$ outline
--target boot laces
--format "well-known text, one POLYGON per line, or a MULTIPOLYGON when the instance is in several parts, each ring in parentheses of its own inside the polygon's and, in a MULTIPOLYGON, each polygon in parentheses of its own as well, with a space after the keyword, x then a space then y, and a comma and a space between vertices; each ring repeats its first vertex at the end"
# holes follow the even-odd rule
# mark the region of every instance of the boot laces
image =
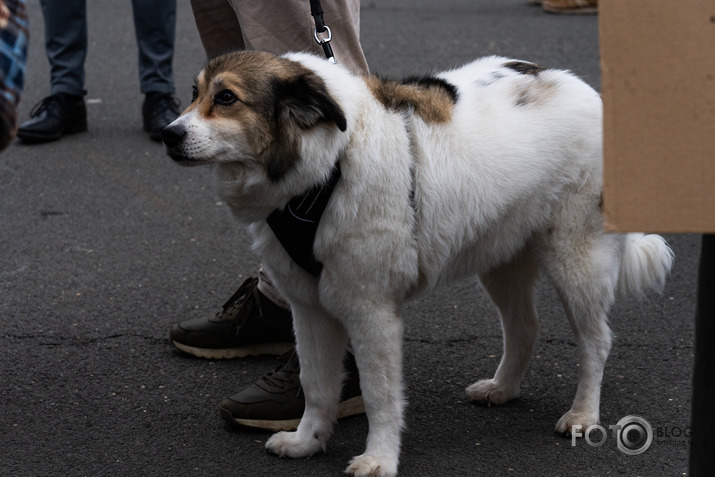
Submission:
POLYGON ((213 318, 213 321, 232 321, 236 330, 236 334, 238 334, 240 327, 244 325, 252 314, 257 310, 259 315, 263 317, 260 295, 258 289, 258 277, 253 277, 245 280, 237 290, 222 307, 222 310, 216 313, 213 318))
MULTIPOLYGON (((295 380, 293 376, 299 371, 299 365, 298 356, 294 348, 277 358, 283 362, 272 371, 261 377, 262 384, 267 387, 283 390, 290 389, 290 385, 295 384, 295 380)), ((299 383, 296 390, 296 398, 302 393, 302 387, 299 383)))
POLYGON ((30 112, 30 117, 33 118, 37 116, 43 112, 49 109, 50 105, 61 102, 61 99, 59 95, 50 95, 34 105, 30 112))

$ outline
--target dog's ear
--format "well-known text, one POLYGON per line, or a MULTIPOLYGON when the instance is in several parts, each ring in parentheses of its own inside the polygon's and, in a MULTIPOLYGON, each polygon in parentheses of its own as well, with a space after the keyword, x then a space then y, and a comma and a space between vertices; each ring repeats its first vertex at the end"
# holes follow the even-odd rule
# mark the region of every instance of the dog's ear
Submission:
POLYGON ((291 120, 300 127, 304 129, 310 128, 321 122, 334 122, 339 129, 344 132, 347 126, 346 119, 342 110, 329 94, 322 80, 313 73, 306 73, 277 83, 277 96, 280 108, 278 113, 283 120, 291 120))
POLYGON ((333 122, 343 133, 347 127, 346 119, 342 110, 329 94, 322 80, 315 73, 307 72, 285 80, 280 80, 275 83, 275 118, 276 136, 279 140, 274 141, 267 151, 267 174, 269 179, 275 182, 279 181, 300 159, 300 145, 301 129, 308 129, 322 122, 333 122))

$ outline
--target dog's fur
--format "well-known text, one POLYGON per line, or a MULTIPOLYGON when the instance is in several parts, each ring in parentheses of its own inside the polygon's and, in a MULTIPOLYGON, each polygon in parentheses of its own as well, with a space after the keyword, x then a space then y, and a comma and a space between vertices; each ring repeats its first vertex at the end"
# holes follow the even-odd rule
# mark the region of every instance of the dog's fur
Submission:
POLYGON ((268 274, 292 307, 306 408, 297 431, 274 434, 265 447, 280 456, 305 457, 324 450, 336 419, 341 383, 341 360, 350 342, 357 361, 369 427, 366 451, 352 460, 346 472, 358 476, 393 476, 397 471, 405 401, 402 377, 402 305, 406 300, 459 277, 477 275, 500 311, 504 334, 504 353, 494 378, 477 381, 466 389, 470 400, 498 405, 516 397, 537 337, 538 323, 532 294, 540 269, 545 271, 558 289, 579 346, 580 373, 573 407, 556 423, 557 432, 569 432, 574 424, 587 427, 598 422, 601 379, 612 341, 606 315, 618 292, 632 296, 663 287, 674 257, 660 235, 606 234, 602 231, 601 191, 602 187, 601 102, 598 93, 568 72, 492 56, 439 75, 396 82, 353 75, 344 68, 307 54, 293 53, 280 57, 258 52, 240 52, 213 59, 197 77, 194 101, 163 133, 170 156, 183 165, 218 164, 221 193, 238 219, 249 225, 268 274), (343 172, 323 215, 314 244, 314 255, 325 267, 317 280, 292 262, 264 220, 291 199, 325 180, 338 160, 343 172))

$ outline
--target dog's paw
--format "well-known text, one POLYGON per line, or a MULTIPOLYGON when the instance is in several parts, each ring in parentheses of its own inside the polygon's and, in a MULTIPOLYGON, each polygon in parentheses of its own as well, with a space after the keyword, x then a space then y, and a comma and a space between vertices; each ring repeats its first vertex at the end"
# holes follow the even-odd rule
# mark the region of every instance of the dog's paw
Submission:
POLYGON ((397 460, 388 458, 381 456, 376 456, 363 454, 353 458, 345 473, 352 477, 393 477, 397 475, 397 460))
POLYGON ((567 435, 571 435, 574 426, 581 426, 578 431, 584 433, 587 428, 598 423, 598 414, 594 415, 590 413, 578 412, 570 410, 560 418, 556 425, 555 430, 558 433, 567 435))
POLYGON ((470 400, 486 405, 498 405, 503 404, 512 399, 518 396, 518 389, 500 387, 492 378, 478 381, 466 388, 466 392, 470 400))
POLYGON ((275 434, 267 441, 265 446, 266 450, 281 457, 302 458, 309 457, 320 452, 325 452, 326 448, 326 441, 316 436, 306 439, 299 435, 298 432, 280 432, 275 434))

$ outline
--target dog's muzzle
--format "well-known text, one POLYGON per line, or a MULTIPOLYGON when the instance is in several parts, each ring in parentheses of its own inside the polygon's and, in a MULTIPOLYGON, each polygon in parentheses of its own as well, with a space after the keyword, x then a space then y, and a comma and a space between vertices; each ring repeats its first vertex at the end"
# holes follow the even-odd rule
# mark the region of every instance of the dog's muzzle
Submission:
POLYGON ((183 152, 182 144, 187 134, 186 129, 180 125, 172 123, 162 130, 162 139, 168 154, 174 161, 182 165, 199 165, 201 162, 188 157, 183 152))
POLYGON ((170 124, 163 129, 161 133, 162 138, 163 142, 170 150, 174 148, 180 144, 183 140, 186 135, 186 130, 183 126, 176 124, 170 124))

